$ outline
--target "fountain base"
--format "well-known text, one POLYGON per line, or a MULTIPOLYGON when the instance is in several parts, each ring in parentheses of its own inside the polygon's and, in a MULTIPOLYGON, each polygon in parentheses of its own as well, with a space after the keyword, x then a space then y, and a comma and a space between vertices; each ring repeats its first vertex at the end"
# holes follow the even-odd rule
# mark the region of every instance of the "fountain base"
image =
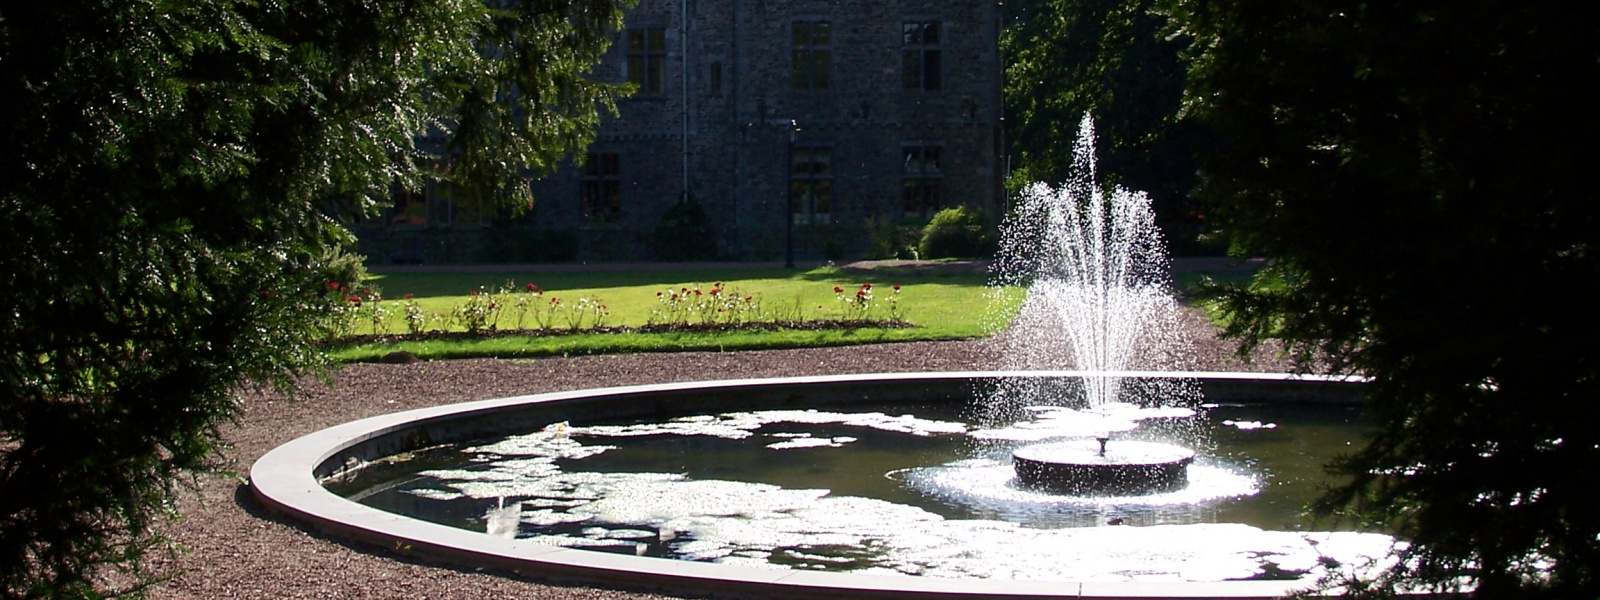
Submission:
POLYGON ((1175 445, 1135 441, 1115 441, 1103 446, 1095 440, 1074 440, 1022 447, 1013 452, 1013 464, 1019 481, 1023 486, 1050 493, 1084 496, 1136 496, 1175 491, 1183 488, 1189 483, 1187 470, 1194 457, 1193 451, 1175 445))

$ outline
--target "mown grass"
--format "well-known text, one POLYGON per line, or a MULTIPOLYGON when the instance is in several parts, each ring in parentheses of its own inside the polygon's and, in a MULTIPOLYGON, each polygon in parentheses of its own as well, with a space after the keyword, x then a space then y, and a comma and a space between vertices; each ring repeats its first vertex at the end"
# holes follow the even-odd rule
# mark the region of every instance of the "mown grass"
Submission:
POLYGON ((1227 329, 1232 317, 1224 308, 1220 299, 1216 296, 1221 290, 1233 288, 1246 289, 1278 285, 1269 281, 1259 281, 1255 278, 1260 271, 1259 265, 1239 267, 1231 267, 1215 270, 1200 270, 1177 273, 1174 277, 1174 292, 1186 303, 1199 309, 1210 322, 1219 329, 1227 329))
MULTIPOLYGON (((742 350, 832 346, 901 341, 967 339, 989 335, 1011 320, 1022 301, 1022 290, 990 290, 983 275, 942 272, 861 273, 826 267, 807 271, 737 268, 706 270, 545 273, 396 273, 380 275, 371 281, 383 290, 388 318, 376 331, 370 323, 358 322, 352 334, 407 332, 399 300, 407 295, 431 318, 425 329, 462 330, 459 324, 447 327, 443 315, 467 301, 469 291, 511 289, 496 300, 504 307, 496 325, 501 330, 517 328, 514 303, 528 282, 539 286, 544 294, 528 299, 537 309, 556 297, 569 306, 586 297, 604 303, 610 315, 603 325, 636 327, 664 321, 657 293, 698 287, 706 292, 719 281, 727 294, 753 297, 762 308, 758 320, 809 321, 858 317, 836 299, 835 286, 852 296, 862 283, 874 283, 875 307, 864 316, 875 319, 901 318, 913 328, 795 329, 646 333, 598 333, 582 331, 594 323, 585 320, 577 332, 565 333, 567 319, 556 319, 552 327, 538 334, 339 344, 329 350, 334 359, 348 362, 373 361, 395 351, 405 351, 424 359, 483 357, 520 357, 702 350, 742 350), (900 285, 897 314, 890 313, 888 300, 894 285, 900 285)), ((523 315, 522 327, 535 327, 530 316, 523 315)))
POLYGON ((1256 269, 1233 269, 1229 270, 1203 271, 1191 271, 1180 273, 1174 275, 1174 286, 1177 294, 1184 297, 1193 297, 1204 285, 1241 286, 1248 285, 1256 273, 1256 269))

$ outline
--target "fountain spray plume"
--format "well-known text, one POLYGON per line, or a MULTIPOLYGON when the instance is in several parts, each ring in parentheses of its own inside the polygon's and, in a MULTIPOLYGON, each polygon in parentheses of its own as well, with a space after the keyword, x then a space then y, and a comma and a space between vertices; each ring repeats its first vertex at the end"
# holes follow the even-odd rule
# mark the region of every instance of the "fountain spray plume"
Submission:
MULTIPOLYGON (((1094 132, 1091 116, 1084 115, 1074 148, 1073 171, 1062 187, 1034 182, 1021 192, 1002 227, 995 279, 998 284, 1027 286, 1028 295, 1020 314, 1005 337, 1005 368, 1013 370, 1068 369, 1100 372, 1134 370, 1182 370, 1188 367, 1187 343, 1178 324, 1178 306, 1170 292, 1169 263, 1148 195, 1117 186, 1107 190, 1098 182, 1094 153, 1094 132)), ((1121 377, 1084 377, 1080 389, 1069 394, 1092 406, 1127 400, 1126 395, 1166 405, 1175 398, 1158 399, 1148 396, 1189 396, 1182 390, 1124 390, 1121 377)), ((1039 404, 1039 390, 999 390, 1000 395, 1025 396, 1017 401, 1039 404)))

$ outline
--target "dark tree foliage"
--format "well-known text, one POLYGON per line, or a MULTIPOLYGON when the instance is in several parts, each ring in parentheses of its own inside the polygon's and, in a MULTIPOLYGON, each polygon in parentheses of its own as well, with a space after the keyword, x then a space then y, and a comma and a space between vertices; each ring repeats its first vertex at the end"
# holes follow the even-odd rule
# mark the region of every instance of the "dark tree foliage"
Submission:
POLYGON ((442 175, 461 189, 514 204, 530 201, 524 179, 586 143, 598 114, 616 89, 581 78, 606 47, 606 29, 621 24, 617 0, 491 2, 429 0, 288 2, 151 0, 66 2, 9 2, 0 7, 0 309, 0 598, 91 597, 140 587, 153 575, 138 568, 145 552, 165 546, 151 528, 167 515, 179 476, 217 465, 218 429, 240 410, 236 389, 253 384, 289 385, 319 362, 309 343, 322 329, 339 284, 354 285, 341 219, 356 218, 389 196, 390 189, 442 175), (439 155, 418 151, 414 140, 424 134, 439 140, 439 155))
POLYGON ((1203 193, 1219 202, 1237 252, 1274 257, 1273 265, 1248 289, 1224 293, 1233 334, 1252 342, 1275 336, 1298 343, 1302 359, 1323 351, 1337 369, 1369 375, 1369 406, 1379 429, 1366 447, 1334 465, 1351 482, 1330 492, 1321 508, 1392 528, 1412 544, 1399 564, 1365 590, 1380 597, 1408 584, 1444 588, 1464 579, 1482 597, 1600 598, 1600 360, 1600 320, 1591 286, 1600 280, 1600 203, 1594 183, 1600 123, 1586 89, 1600 82, 1600 5, 1590 3, 1297 0, 1172 1, 1170 13, 1183 34, 1194 38, 1187 109, 1217 129, 1226 145, 1208 158, 1203 193))
POLYGON ((1082 115, 1092 112, 1099 137, 1097 147, 1102 182, 1149 193, 1159 222, 1176 253, 1188 254, 1204 250, 1197 239, 1206 232, 1205 209, 1193 198, 1199 157, 1211 141, 1205 129, 1195 121, 1178 117, 1185 83, 1185 65, 1180 56, 1188 39, 1168 36, 1166 16, 1153 11, 1156 0, 1024 0, 1006 5, 1010 18, 1000 40, 1006 60, 1005 91, 1008 136, 1014 149, 1013 166, 1021 180, 1060 183, 1067 180, 1072 166, 1072 149, 1082 115))
POLYGON ((693 198, 686 202, 675 203, 667 209, 655 227, 653 243, 657 260, 666 261, 702 261, 714 259, 716 255, 715 238, 702 205, 693 198))

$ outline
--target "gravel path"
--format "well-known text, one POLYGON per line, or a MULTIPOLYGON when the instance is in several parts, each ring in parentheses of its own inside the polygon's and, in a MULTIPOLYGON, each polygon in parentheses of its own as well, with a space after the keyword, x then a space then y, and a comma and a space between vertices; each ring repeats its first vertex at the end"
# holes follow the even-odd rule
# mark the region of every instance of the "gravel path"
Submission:
MULTIPOLYGON (((300 435, 357 418, 438 404, 568 389, 660 382, 845 373, 995 369, 1000 362, 993 341, 975 341, 868 345, 855 347, 726 353, 684 353, 517 360, 460 360, 398 365, 376 364, 351 365, 335 373, 331 384, 311 384, 294 400, 273 394, 248 393, 243 416, 223 434, 233 447, 227 459, 241 475, 261 454, 300 435)), ((211 599, 253 598, 568 599, 635 599, 675 597, 644 593, 563 585, 558 582, 520 580, 506 576, 420 562, 374 548, 345 545, 263 511, 239 479, 221 476, 201 477, 197 493, 184 493, 178 507, 184 518, 171 524, 169 534, 183 549, 175 558, 159 560, 151 566, 175 576, 152 590, 152 598, 211 599)), ((1192 312, 1185 323, 1197 353, 1198 370, 1282 371, 1287 366, 1274 356, 1263 354, 1247 365, 1232 358, 1231 344, 1217 340, 1211 327, 1192 312)))

